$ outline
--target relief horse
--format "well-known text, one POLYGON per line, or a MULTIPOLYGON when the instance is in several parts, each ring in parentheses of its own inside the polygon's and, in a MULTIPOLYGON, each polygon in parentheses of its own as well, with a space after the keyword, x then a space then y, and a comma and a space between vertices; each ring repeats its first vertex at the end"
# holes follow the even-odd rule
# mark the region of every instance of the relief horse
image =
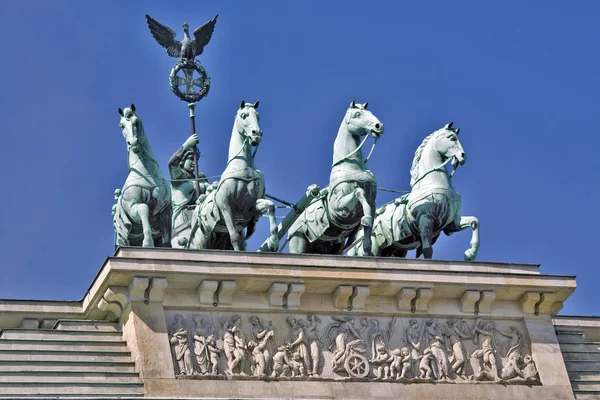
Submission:
POLYGON ((262 131, 259 126, 258 101, 254 104, 242 101, 235 118, 230 141, 228 162, 218 184, 208 188, 208 194, 201 196, 192 216, 192 229, 187 247, 197 249, 214 249, 242 251, 246 249, 246 241, 254 232, 259 218, 266 213, 269 218, 270 225, 269 250, 276 251, 279 243, 275 213, 275 207, 272 201, 264 199, 265 193, 265 185, 263 173, 255 167, 252 146, 258 146, 262 138, 262 131))
POLYGON ((377 139, 384 133, 384 125, 367 109, 368 103, 361 105, 353 101, 347 111, 340 126, 334 145, 333 163, 326 197, 312 203, 304 211, 291 227, 288 234, 289 248, 292 253, 342 254, 346 240, 357 232, 360 225, 368 233, 364 238, 364 245, 370 252, 370 234, 372 226, 377 186, 375 176, 367 169, 361 148, 370 134, 377 139))
POLYGON ((116 233, 116 246, 170 247, 171 231, 171 195, 169 182, 165 178, 160 169, 151 148, 141 120, 136 113, 135 105, 131 104, 130 108, 118 109, 120 117, 119 125, 127 144, 129 173, 125 183, 118 197, 114 212, 114 226, 116 233))
MULTIPOLYGON (((377 209, 372 236, 371 253, 377 256, 392 257, 405 257, 409 250, 416 249, 418 258, 422 253, 425 258, 432 258, 433 252, 432 246, 443 231, 447 236, 467 228, 472 228, 471 247, 465 251, 464 258, 468 261, 475 260, 479 247, 479 222, 475 216, 460 216, 461 198, 451 185, 451 177, 446 168, 446 164, 451 163, 455 171, 459 164, 463 165, 466 160, 465 152, 458 138, 459 129, 452 128, 453 122, 426 137, 416 151, 411 170, 411 192, 377 209)), ((350 255, 362 255, 364 251, 364 243, 359 243, 347 253, 350 255)))

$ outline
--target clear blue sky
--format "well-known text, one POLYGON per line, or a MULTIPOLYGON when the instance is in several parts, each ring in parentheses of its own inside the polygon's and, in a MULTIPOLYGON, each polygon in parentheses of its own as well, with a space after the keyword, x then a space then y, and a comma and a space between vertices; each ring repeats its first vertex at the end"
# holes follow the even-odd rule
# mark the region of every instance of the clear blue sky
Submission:
MULTIPOLYGON (((600 58, 597 29, 600 1, 512 1, 437 1, 247 1, 107 2, 60 1, 0 2, 0 91, 0 166, 5 176, 0 204, 1 240, 0 298, 80 299, 106 257, 114 252, 111 210, 114 189, 122 186, 127 174, 126 149, 118 124, 117 108, 135 103, 164 173, 170 156, 190 134, 186 106, 170 93, 167 76, 175 61, 152 39, 145 22, 146 13, 175 29, 182 38, 181 24, 187 19, 193 29, 219 13, 215 34, 200 60, 212 78, 211 93, 196 107, 202 157, 199 168, 209 175, 218 175, 224 168, 233 118, 241 99, 260 102, 263 139, 256 162, 266 176, 267 192, 293 202, 298 199, 310 183, 327 184, 334 137, 349 101, 370 102, 370 108, 387 126, 370 164, 381 188, 409 189, 409 169, 415 149, 425 136, 452 120, 461 128, 461 140, 469 159, 452 180, 462 197, 462 214, 477 216, 481 222, 480 261, 540 263, 542 273, 577 275, 579 288, 563 308, 563 314, 598 314, 600 266, 596 258, 600 189, 597 120, 600 103, 600 58)), ((434 248, 437 259, 461 259, 471 236, 467 231, 440 239, 434 248)), ((268 235, 265 219, 256 234, 261 240, 268 235)), ((394 196, 379 192, 378 205, 394 196)), ((250 249, 258 248, 258 239, 250 243, 250 249)))

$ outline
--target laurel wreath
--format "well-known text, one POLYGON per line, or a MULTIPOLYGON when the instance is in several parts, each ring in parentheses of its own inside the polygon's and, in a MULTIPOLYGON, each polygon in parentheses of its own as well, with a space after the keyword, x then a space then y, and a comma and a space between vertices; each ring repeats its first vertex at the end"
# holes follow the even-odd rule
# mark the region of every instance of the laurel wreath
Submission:
POLYGON ((194 60, 189 60, 181 59, 170 72, 169 79, 170 86, 174 94, 182 100, 191 103, 199 101, 208 94, 210 87, 210 79, 205 70, 199 63, 194 60), (200 91, 196 93, 182 93, 176 83, 176 74, 183 69, 193 69, 199 74, 203 82, 200 91))

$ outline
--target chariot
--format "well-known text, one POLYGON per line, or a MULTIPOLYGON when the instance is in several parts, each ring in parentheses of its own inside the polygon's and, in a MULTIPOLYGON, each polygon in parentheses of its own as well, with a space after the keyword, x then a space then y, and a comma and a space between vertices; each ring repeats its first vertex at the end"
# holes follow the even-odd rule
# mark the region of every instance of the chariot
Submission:
POLYGON ((366 346, 364 340, 358 339, 349 342, 346 346, 337 368, 333 370, 340 372, 345 371, 349 377, 361 379, 367 377, 370 371, 370 367, 369 362, 366 356, 366 346))

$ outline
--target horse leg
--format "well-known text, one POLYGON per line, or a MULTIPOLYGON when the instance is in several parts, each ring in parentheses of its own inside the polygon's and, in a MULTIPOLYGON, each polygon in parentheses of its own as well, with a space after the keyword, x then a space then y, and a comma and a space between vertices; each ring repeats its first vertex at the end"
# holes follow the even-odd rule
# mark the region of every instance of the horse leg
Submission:
POLYGON ((309 243, 307 238, 300 234, 296 234, 289 239, 289 252, 291 253, 298 254, 307 253, 309 249, 309 243))
POLYGON ((473 216, 462 216, 460 219, 460 231, 468 228, 472 228, 472 237, 470 243, 470 248, 465 251, 464 256, 465 261, 472 261, 476 258, 480 244, 479 229, 479 222, 477 218, 473 216))
POLYGON ((160 223, 161 243, 161 247, 171 247, 172 220, 172 209, 170 205, 168 205, 160 212, 159 223, 160 223))
POLYGON ((149 219, 149 215, 150 213, 148 205, 144 203, 139 203, 131 206, 131 217, 137 222, 141 222, 143 230, 144 239, 143 240, 143 247, 154 247, 154 243, 152 235, 152 231, 149 219))
POLYGON ((346 255, 351 256, 363 256, 362 245, 362 240, 363 230, 359 228, 353 232, 348 238, 346 249, 347 247, 346 255), (349 249, 348 246, 352 246, 349 249))
POLYGON ((244 237, 236 229, 233 213, 229 198, 227 198, 225 203, 221 207, 220 212, 224 222, 227 228, 232 246, 235 251, 243 251, 244 247, 243 245, 244 237))
POLYGON ((418 221, 418 225, 420 234, 422 253, 426 259, 431 259, 433 254, 432 241, 433 230, 435 222, 433 216, 428 214, 424 214, 419 217, 418 221))
POLYGON ((380 256, 381 254, 381 250, 376 240, 372 240, 371 249, 371 255, 376 256, 380 256))
POLYGON ((397 250, 393 253, 394 257, 402 258, 406 258, 406 256, 408 252, 407 250, 400 249, 398 250, 397 250))
POLYGON ((275 216, 275 206, 273 202, 269 200, 263 199, 258 199, 256 203, 256 207, 258 212, 262 215, 266 213, 268 215, 270 227, 270 234, 268 242, 268 250, 274 252, 278 250, 279 244, 278 229, 278 225, 275 216))
POLYGON ((366 198, 365 191, 361 188, 356 188, 353 193, 361 204, 363 209, 363 216, 361 219, 361 223, 363 230, 363 249, 364 255, 369 256, 373 256, 372 242, 371 233, 372 235, 373 217, 373 208, 366 198))
MULTIPOLYGON (((350 186, 349 190, 349 193, 338 198, 334 205, 337 208, 348 210, 354 210, 359 200, 357 196, 357 191, 363 189, 357 188, 352 191, 350 186)), ((339 191, 346 185, 350 185, 347 183, 342 183, 338 185, 339 191)), ((363 193, 364 196, 364 190, 363 193)))

